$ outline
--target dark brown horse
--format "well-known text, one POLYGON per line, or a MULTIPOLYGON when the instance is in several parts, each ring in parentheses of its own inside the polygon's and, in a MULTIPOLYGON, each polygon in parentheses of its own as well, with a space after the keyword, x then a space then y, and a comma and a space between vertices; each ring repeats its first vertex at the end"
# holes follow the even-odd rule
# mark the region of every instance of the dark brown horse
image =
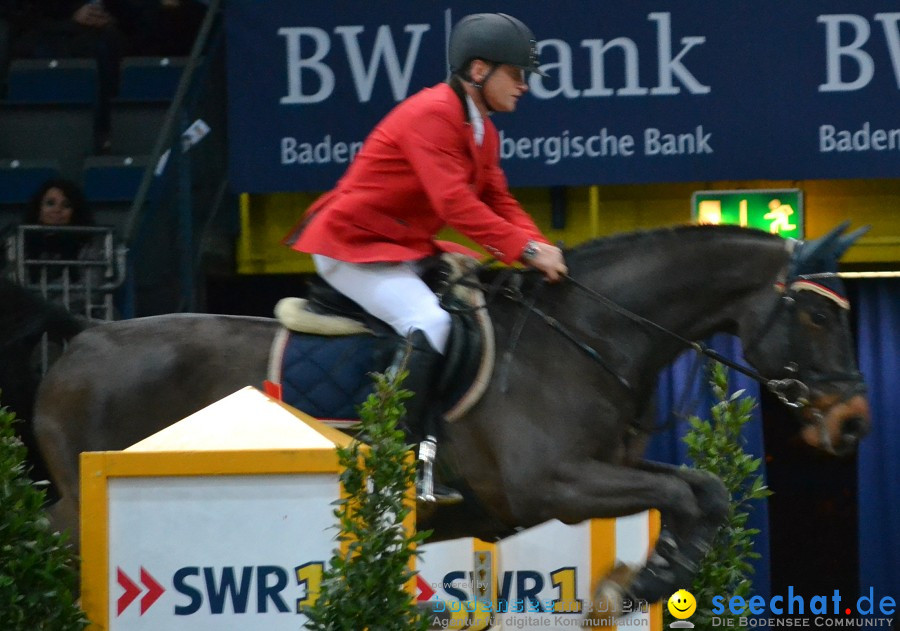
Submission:
MULTIPOLYGON (((503 388, 495 378, 481 399, 461 420, 447 425, 439 454, 472 491, 470 503, 441 509, 422 520, 440 538, 470 535, 488 539, 554 518, 570 524, 592 518, 623 516, 653 508, 661 512, 664 532, 654 553, 628 589, 632 596, 655 600, 687 582, 726 512, 727 494, 721 482, 707 474, 644 461, 641 456, 657 374, 684 349, 684 340, 699 340, 721 330, 741 337, 746 359, 765 380, 795 379, 792 398, 808 400, 799 417, 809 426, 803 435, 811 444, 833 452, 850 453, 867 430, 869 418, 862 380, 856 368, 842 288, 834 274, 838 259, 860 234, 842 236, 845 225, 817 241, 793 242, 757 231, 724 227, 686 227, 644 232, 591 242, 567 252, 571 280, 547 286, 528 275, 520 297, 500 291, 489 304, 498 352, 511 351, 510 363, 498 362, 496 370, 508 370, 503 388)), ((62 497, 54 512, 59 525, 75 528, 78 508, 78 454, 86 450, 120 450, 248 384, 258 385, 265 379, 270 343, 279 325, 269 319, 183 314, 122 321, 94 328, 78 336, 40 385, 34 426, 62 497)))

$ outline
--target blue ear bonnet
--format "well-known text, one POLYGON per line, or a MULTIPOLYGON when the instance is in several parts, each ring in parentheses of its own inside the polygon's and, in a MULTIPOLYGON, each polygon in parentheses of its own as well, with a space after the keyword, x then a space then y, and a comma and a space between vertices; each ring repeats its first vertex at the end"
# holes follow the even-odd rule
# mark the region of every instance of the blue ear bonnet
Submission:
POLYGON ((848 221, 841 224, 826 235, 816 240, 799 242, 795 248, 786 284, 806 278, 826 288, 840 296, 846 296, 846 291, 843 283, 837 275, 838 267, 838 262, 844 253, 864 234, 869 231, 870 226, 865 226, 847 235, 842 235, 851 223, 848 221))

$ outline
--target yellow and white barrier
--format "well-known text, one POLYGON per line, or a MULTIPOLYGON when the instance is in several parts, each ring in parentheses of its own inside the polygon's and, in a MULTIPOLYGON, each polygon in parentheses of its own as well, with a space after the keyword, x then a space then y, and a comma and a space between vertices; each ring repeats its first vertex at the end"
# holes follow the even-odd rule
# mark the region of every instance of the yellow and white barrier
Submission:
POLYGON ((472 631, 481 631, 491 627, 496 612, 497 556, 497 546, 474 538, 461 538, 447 541, 427 544, 421 547, 423 554, 417 561, 418 601, 434 601, 436 616, 440 619, 431 625, 451 629, 466 629, 472 631))
MULTIPOLYGON (((473 539, 464 539, 425 545, 417 567, 421 579, 431 588, 419 597, 445 601, 441 607, 453 613, 449 621, 442 621, 443 628, 486 629, 511 630, 578 628, 591 603, 591 587, 618 563, 642 564, 659 532, 658 514, 645 512, 634 516, 616 519, 598 519, 571 526, 554 521, 521 532, 492 545, 473 539), (479 574, 478 560, 487 551, 492 555, 491 572, 479 574), (493 614, 492 621, 484 614, 486 610, 493 614), (480 614, 466 616, 466 611, 480 614), (485 588, 490 595, 489 600, 484 594, 485 588)), ((657 604, 635 611, 620 619, 609 618, 609 624, 600 629, 643 629, 658 631, 662 628, 661 607, 657 604)))
MULTIPOLYGON (((123 451, 82 454, 82 606, 96 629, 139 631, 296 631, 306 620, 298 611, 317 597, 323 569, 337 543, 332 503, 340 497, 340 469, 335 448, 349 443, 350 437, 252 388, 245 388, 123 451)), ((659 530, 656 515, 645 514, 614 520, 594 520, 571 527, 552 521, 492 544, 469 538, 425 545, 418 567, 419 599, 442 602, 444 628, 511 630, 577 628, 590 602, 592 585, 618 562, 642 563, 659 530)), ((659 605, 600 628, 661 630, 659 605)))
POLYGON ((332 502, 340 497, 339 468, 335 447, 349 442, 349 437, 248 387, 125 450, 117 452, 95 452, 82 454, 82 604, 95 629, 139 631, 215 630, 296 631, 305 619, 297 609, 317 597, 322 569, 331 556, 336 533, 332 502))

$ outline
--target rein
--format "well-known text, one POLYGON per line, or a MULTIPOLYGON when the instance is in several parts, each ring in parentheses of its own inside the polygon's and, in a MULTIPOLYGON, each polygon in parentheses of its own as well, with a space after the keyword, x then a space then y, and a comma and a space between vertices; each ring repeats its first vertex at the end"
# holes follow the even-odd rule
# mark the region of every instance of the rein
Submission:
MULTIPOLYGON (((667 336, 685 348, 728 367, 756 381, 767 388, 785 406, 797 410, 809 408, 809 418, 804 417, 804 422, 817 425, 823 446, 831 444, 824 422, 824 416, 819 410, 810 407, 810 384, 825 381, 843 381, 855 384, 847 395, 858 392, 864 387, 861 373, 853 372, 803 376, 806 381, 793 377, 770 379, 751 367, 736 362, 700 342, 692 341, 661 325, 629 310, 566 273, 563 278, 592 299, 620 315, 641 326, 667 336)), ((522 309, 512 328, 509 345, 504 352, 498 375, 500 390, 505 393, 508 389, 508 375, 512 357, 529 315, 534 314, 545 324, 558 333, 618 381, 628 391, 635 395, 635 387, 604 359, 600 353, 557 319, 538 307, 537 302, 545 283, 537 284, 527 298, 522 291, 524 273, 510 270, 505 274, 500 274, 486 291, 488 302, 492 301, 502 287, 502 295, 520 305, 522 309)), ((746 346, 749 350, 760 343, 786 309, 792 311, 796 302, 795 296, 800 291, 811 290, 830 299, 845 309, 850 308, 845 298, 813 281, 837 277, 836 272, 803 275, 792 273, 781 287, 784 294, 768 315, 757 336, 746 346)), ((790 360, 785 367, 787 373, 800 375, 800 366, 790 360)), ((788 334, 791 345, 789 353, 793 358, 794 334, 788 334)), ((792 326, 796 326, 796 318, 791 318, 792 326)), ((457 279, 465 284, 467 280, 457 279)))
MULTIPOLYGON (((769 379, 754 369, 735 362, 700 342, 690 340, 652 321, 629 310, 570 276, 566 275, 566 280, 598 302, 638 324, 663 334, 676 341, 685 348, 693 350, 697 353, 726 366, 754 380, 767 387, 781 402, 789 407, 797 409, 809 406, 809 387, 799 380, 791 378, 783 379, 769 379), (796 394, 791 397, 791 390, 796 390, 796 394)), ((774 319, 774 312, 770 319, 774 319)))
MULTIPOLYGON (((528 315, 534 314, 612 376, 627 390, 634 394, 636 389, 625 377, 620 374, 592 347, 559 321, 536 306, 543 283, 536 286, 528 300, 521 290, 523 273, 510 270, 505 276, 501 274, 488 290, 489 302, 496 296, 500 287, 504 286, 503 296, 523 306, 521 315, 514 324, 508 347, 504 352, 499 378, 501 392, 508 391, 508 373, 514 351, 517 346, 528 315), (504 285, 512 277, 512 285, 504 285)), ((763 384, 788 407, 799 409, 809 405, 809 387, 798 379, 768 379, 754 369, 737 363, 701 343, 690 340, 656 323, 625 308, 565 273, 566 280, 601 304, 638 324, 662 333, 675 340, 684 347, 725 365, 763 384), (796 396, 788 396, 792 388, 797 390, 796 396)), ((769 318, 774 320, 778 307, 769 318)), ((465 280, 459 279, 456 283, 465 283, 465 280)))
POLYGON ((520 289, 522 275, 516 276, 517 282, 515 287, 509 287, 503 295, 525 307, 514 325, 510 343, 504 354, 500 383, 501 391, 506 392, 508 388, 508 368, 511 362, 513 352, 517 345, 529 313, 534 313, 546 324, 576 346, 579 350, 617 379, 623 387, 635 394, 635 390, 628 380, 617 372, 593 347, 581 340, 571 331, 556 319, 536 306, 539 291, 544 285, 538 285, 530 300, 526 301, 520 289))
MULTIPOLYGON (((783 380, 770 380, 754 369, 744 366, 733 361, 701 343, 690 340, 656 323, 625 308, 566 274, 566 279, 593 299, 634 322, 663 334, 676 341, 681 345, 737 371, 767 386, 777 394, 780 392, 776 389, 783 380)), ((791 401, 778 395, 780 399, 786 404, 792 407, 801 407, 808 402, 791 401)))
MULTIPOLYGON (((631 311, 567 274, 565 280, 611 310, 640 325, 658 332, 676 341, 683 347, 724 365, 760 383, 776 396, 783 405, 798 410, 809 406, 810 387, 798 378, 769 379, 753 368, 738 363, 699 342, 690 340, 663 326, 631 311)), ((634 387, 607 363, 594 348, 582 340, 557 320, 535 306, 537 294, 527 301, 517 287, 504 293, 507 297, 522 305, 524 314, 533 313, 551 328, 559 333, 609 373, 613 374, 622 385, 634 393, 634 387)), ((831 273, 796 276, 787 284, 786 293, 769 315, 759 337, 754 340, 753 346, 759 343, 786 306, 791 309, 795 301, 794 294, 801 289, 794 288, 794 283, 810 283, 813 279, 836 276, 831 273)), ((863 383, 859 372, 829 375, 811 375, 813 382, 835 380, 863 383)), ((795 374, 800 368, 791 362, 785 368, 795 374)), ((516 330, 520 331, 524 321, 524 317, 517 323, 516 330)), ((822 417, 814 409, 813 416, 822 417)), ((511 347, 515 346, 517 339, 511 341, 511 347)), ((506 354, 511 354, 511 348, 506 354)))

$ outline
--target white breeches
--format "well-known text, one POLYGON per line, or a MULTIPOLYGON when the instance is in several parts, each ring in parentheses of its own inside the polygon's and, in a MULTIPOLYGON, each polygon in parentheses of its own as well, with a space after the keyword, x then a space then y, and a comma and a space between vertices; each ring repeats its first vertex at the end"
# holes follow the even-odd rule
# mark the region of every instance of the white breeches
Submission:
POLYGON ((369 313, 387 323, 399 334, 405 336, 415 329, 421 329, 435 350, 444 354, 451 327, 451 315, 441 307, 437 297, 418 275, 416 261, 393 263, 369 263, 359 264, 346 262, 319 255, 312 255, 314 263, 320 276, 333 287, 355 301, 369 313))

